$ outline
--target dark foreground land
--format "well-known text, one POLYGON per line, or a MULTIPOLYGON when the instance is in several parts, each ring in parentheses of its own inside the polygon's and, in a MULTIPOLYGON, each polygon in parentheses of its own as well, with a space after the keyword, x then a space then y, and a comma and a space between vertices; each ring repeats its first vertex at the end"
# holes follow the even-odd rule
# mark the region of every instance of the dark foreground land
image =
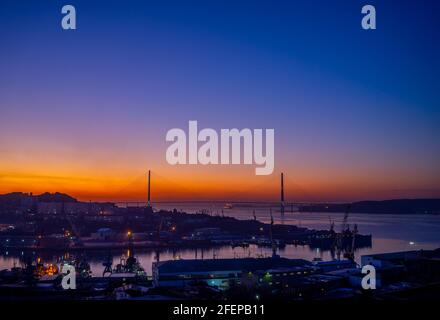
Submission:
POLYGON ((175 210, 167 211, 154 211, 151 206, 127 207, 118 207, 111 203, 85 203, 61 194, 35 196, 24 194, 12 194, 0 201, 0 249, 4 252, 19 252, 22 257, 19 266, 6 270, 0 270, 0 300, 161 300, 252 301, 256 303, 261 301, 348 300, 352 301, 438 299, 440 278, 440 250, 403 252, 363 256, 361 265, 371 264, 377 267, 377 289, 370 291, 363 290, 361 283, 363 277, 362 268, 354 260, 355 249, 371 246, 371 235, 362 235, 356 227, 350 228, 346 222, 347 212, 342 227, 337 230, 333 224, 328 230, 313 230, 296 226, 261 222, 252 217, 247 220, 240 220, 220 214, 215 215, 204 212, 189 214, 175 210), (246 246, 250 244, 272 248, 272 256, 255 258, 174 260, 161 261, 159 253, 152 265, 152 274, 147 274, 142 264, 136 257, 136 248, 147 247, 156 250, 169 247, 230 246, 246 246), (288 244, 305 245, 322 250, 330 250, 334 255, 331 261, 289 259, 278 256, 278 249, 288 244), (126 248, 127 255, 118 264, 114 264, 112 258, 103 258, 104 271, 102 276, 92 276, 86 252, 90 250, 98 250, 105 253, 113 248, 126 248), (77 271, 75 291, 62 289, 62 268, 66 265, 74 266, 77 271), (43 261, 40 253, 48 250, 55 250, 63 253, 58 261, 43 261))

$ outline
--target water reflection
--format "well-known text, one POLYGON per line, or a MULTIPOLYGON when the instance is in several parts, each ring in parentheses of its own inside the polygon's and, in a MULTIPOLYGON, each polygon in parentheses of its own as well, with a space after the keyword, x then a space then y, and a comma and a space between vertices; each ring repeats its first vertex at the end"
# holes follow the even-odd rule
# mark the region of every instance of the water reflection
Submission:
MULTIPOLYGON (((355 260, 360 263, 360 256, 364 254, 423 249, 429 250, 440 247, 440 216, 428 215, 389 215, 367 214, 350 214, 348 223, 352 225, 356 223, 361 234, 373 234, 372 247, 355 250, 355 260)), ((136 249, 135 256, 150 276, 153 262, 159 260, 190 259, 232 258, 255 257, 267 257, 272 255, 271 248, 251 245, 247 247, 225 247, 189 249, 178 248, 161 250, 162 251, 136 249)), ((47 262, 58 262, 65 254, 79 254, 72 252, 28 252, 5 250, 0 253, 0 270, 22 265, 26 255, 31 255, 32 259, 40 258, 47 262)), ((329 213, 298 213, 286 212, 283 223, 315 229, 329 229, 329 213)), ((283 257, 312 260, 316 258, 327 260, 331 259, 330 251, 315 249, 305 246, 287 245, 283 248, 278 250, 278 254, 283 257)), ((233 216, 239 219, 253 219, 254 212, 257 219, 266 223, 270 223, 269 208, 257 208, 235 208, 224 210, 223 214, 233 216)), ((89 251, 84 253, 90 265, 93 275, 101 275, 104 270, 103 262, 108 259, 109 251, 104 250, 100 251, 89 251)), ((113 260, 113 265, 120 263, 120 259, 127 256, 126 250, 112 250, 110 254, 113 260)), ((343 213, 331 213, 331 219, 335 224, 335 230, 339 232, 338 228, 343 218, 343 213)), ((181 205, 177 208, 190 213, 200 210, 196 205, 181 205)), ((281 218, 274 207, 274 218, 276 223, 281 223, 281 218)), ((177 207, 173 204, 162 205, 162 209, 172 209, 177 207)), ((212 207, 210 212, 223 212, 219 204, 219 208, 212 207)))

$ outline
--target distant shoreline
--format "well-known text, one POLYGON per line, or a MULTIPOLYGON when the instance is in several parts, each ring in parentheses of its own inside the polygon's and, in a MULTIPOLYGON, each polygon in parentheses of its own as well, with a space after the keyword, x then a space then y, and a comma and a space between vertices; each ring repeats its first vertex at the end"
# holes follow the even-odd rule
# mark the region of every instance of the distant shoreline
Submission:
POLYGON ((361 201, 352 203, 338 204, 325 204, 315 205, 299 206, 299 212, 326 212, 330 213, 343 212, 373 214, 400 214, 404 215, 415 214, 425 214, 436 215, 440 214, 440 199, 398 199, 394 200, 372 201, 361 201))
MULTIPOLYGON (((339 213, 343 212, 373 214, 400 214, 404 215, 413 214, 419 214, 440 215, 440 198, 426 198, 424 199, 409 199, 371 200, 341 203, 329 202, 313 202, 285 201, 284 205, 287 211, 291 208, 299 212, 316 212, 339 213)), ((34 195, 31 193, 14 192, 12 193, 0 195, 0 209, 12 205, 35 203, 77 203, 90 204, 88 203, 115 205, 119 207, 130 206, 146 206, 147 201, 126 201, 88 202, 80 201, 66 194, 60 193, 44 193, 40 195, 34 195)), ((159 201, 152 203, 161 204, 218 204, 225 205, 224 211, 234 208, 249 208, 266 207, 271 208, 281 206, 281 202, 273 201, 243 201, 197 200, 192 201, 186 200, 181 201, 159 201)))

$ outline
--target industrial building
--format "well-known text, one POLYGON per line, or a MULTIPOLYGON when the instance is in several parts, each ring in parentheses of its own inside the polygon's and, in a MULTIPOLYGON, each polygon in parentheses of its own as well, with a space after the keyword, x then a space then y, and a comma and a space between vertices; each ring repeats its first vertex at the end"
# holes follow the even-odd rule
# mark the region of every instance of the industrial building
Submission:
POLYGON ((184 260, 176 260, 153 263, 153 283, 155 286, 168 287, 180 287, 199 282, 221 289, 227 289, 231 282, 241 282, 244 276, 255 275, 256 282, 267 274, 273 277, 295 277, 309 275, 316 272, 317 268, 313 266, 309 261, 299 259, 278 258, 255 258, 233 259, 184 260))
POLYGON ((361 262, 362 266, 368 265, 372 265, 376 268, 377 280, 383 285, 396 283, 405 281, 406 282, 417 283, 418 285, 440 281, 440 249, 434 250, 419 250, 398 252, 366 255, 361 257, 361 262))

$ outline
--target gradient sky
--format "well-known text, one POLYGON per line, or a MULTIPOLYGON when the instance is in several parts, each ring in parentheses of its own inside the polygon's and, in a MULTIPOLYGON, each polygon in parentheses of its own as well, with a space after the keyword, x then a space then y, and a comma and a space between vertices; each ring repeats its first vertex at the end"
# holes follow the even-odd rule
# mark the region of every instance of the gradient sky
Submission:
POLYGON ((0 5, 0 193, 16 191, 31 192, 64 191, 83 200, 145 200, 145 170, 152 169, 154 179, 152 195, 155 200, 201 199, 250 200, 277 200, 279 173, 285 171, 287 200, 335 201, 413 197, 440 197, 440 1, 314 1, 43 1, 1 0, 0 5), (275 173, 270 176, 254 176, 254 166, 169 166, 165 159, 165 133, 172 128, 187 128, 188 120, 198 120, 200 128, 275 128, 275 173), (375 4, 377 12, 377 30, 367 32, 361 28, 361 7, 366 4, 375 4), (61 30, 61 6, 74 4, 77 11, 77 31, 61 30))

